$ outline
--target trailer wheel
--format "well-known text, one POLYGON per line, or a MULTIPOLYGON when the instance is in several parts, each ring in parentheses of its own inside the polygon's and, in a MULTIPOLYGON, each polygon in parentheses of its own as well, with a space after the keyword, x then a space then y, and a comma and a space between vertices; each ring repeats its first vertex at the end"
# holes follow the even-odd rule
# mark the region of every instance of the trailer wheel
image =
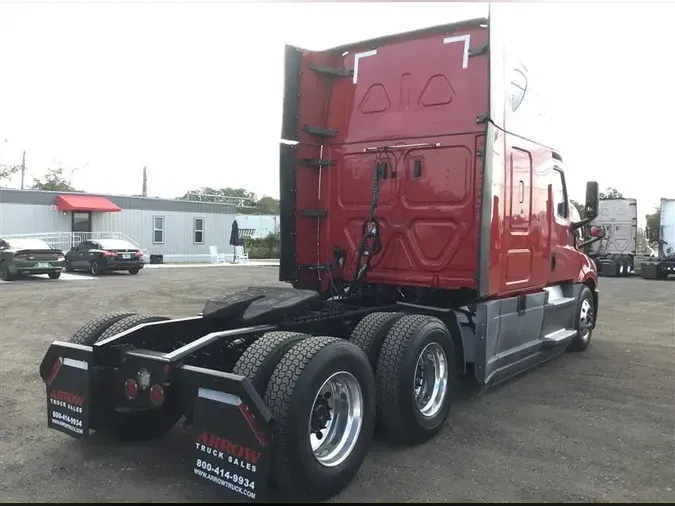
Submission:
POLYGON ((349 340, 365 352, 374 371, 376 370, 378 357, 383 341, 389 331, 395 322, 404 316, 404 313, 388 312, 376 312, 365 316, 357 325, 352 332, 349 340))
POLYGON ((360 469, 373 438, 375 415, 375 385, 372 369, 364 352, 348 341, 331 337, 309 337, 296 345, 283 357, 273 372, 265 394, 265 401, 277 421, 273 443, 271 473, 277 488, 284 494, 300 499, 323 500, 335 495, 345 488, 360 469))
POLYGON ((589 345, 594 325, 595 313, 593 303, 593 299, 591 291, 587 286, 584 286, 579 296, 577 311, 577 317, 575 325, 577 333, 568 346, 567 351, 574 352, 583 352, 589 345))
POLYGON ((234 366, 232 373, 243 376, 248 377, 259 394, 264 396, 270 377, 281 358, 297 343, 309 337, 307 334, 283 331, 267 332, 245 350, 234 366))
POLYGON ((72 343, 91 346, 97 342, 102 333, 106 331, 111 326, 120 320, 137 313, 123 311, 101 315, 90 320, 81 326, 73 335, 69 341, 72 343))
POLYGON ((406 315, 395 323, 387 335, 380 351, 376 373, 378 416, 390 438, 399 442, 413 444, 424 442, 440 431, 449 413, 452 401, 452 391, 457 374, 456 358, 453 341, 445 324, 436 317, 424 315, 406 315))
MULTIPOLYGON (((173 388, 167 391, 165 402, 160 408, 134 412, 122 412, 113 410, 107 411, 96 411, 100 416, 90 418, 90 426, 96 431, 112 435, 120 440, 129 441, 143 441, 161 437, 167 433, 182 416, 182 392, 173 388)), ((167 320, 167 317, 142 314, 137 314, 123 318, 111 326, 97 340, 102 340, 144 323, 167 320)))

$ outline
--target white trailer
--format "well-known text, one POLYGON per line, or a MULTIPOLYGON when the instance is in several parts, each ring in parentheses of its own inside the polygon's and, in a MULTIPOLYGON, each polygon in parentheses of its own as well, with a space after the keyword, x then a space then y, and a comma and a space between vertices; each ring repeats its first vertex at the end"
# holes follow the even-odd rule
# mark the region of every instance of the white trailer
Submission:
POLYGON ((634 272, 635 258, 637 251, 637 238, 638 234, 637 219, 637 203, 635 198, 620 198, 618 199, 602 199, 599 203, 599 214, 592 226, 604 229, 604 238, 590 245, 589 256, 595 261, 600 275, 619 276, 627 276, 634 272))
POLYGON ((675 275, 675 199, 670 199, 662 198, 660 208, 659 237, 659 241, 657 255, 656 259, 642 264, 641 273, 641 277, 648 279, 665 279, 671 274, 675 275))

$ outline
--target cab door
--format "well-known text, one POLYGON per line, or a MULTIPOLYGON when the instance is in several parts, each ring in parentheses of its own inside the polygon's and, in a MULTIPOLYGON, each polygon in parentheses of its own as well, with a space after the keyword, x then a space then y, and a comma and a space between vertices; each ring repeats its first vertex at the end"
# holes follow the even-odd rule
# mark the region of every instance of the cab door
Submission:
POLYGON ((570 208, 563 169, 557 166, 552 169, 551 183, 553 188, 552 215, 550 219, 551 226, 550 271, 547 284, 552 285, 575 279, 580 267, 579 262, 579 256, 576 252, 575 243, 575 237, 571 227, 570 208))

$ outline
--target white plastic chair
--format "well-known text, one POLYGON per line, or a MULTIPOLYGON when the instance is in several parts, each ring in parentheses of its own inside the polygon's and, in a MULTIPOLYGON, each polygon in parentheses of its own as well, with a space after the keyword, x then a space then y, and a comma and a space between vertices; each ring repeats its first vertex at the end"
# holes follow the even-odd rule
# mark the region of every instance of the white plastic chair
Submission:
POLYGON ((217 246, 209 246, 210 256, 210 263, 224 263, 225 261, 225 254, 223 253, 218 253, 218 251, 217 246))
POLYGON ((247 263, 249 259, 248 258, 248 253, 244 251, 244 247, 240 245, 241 246, 235 246, 235 258, 236 258, 235 262, 238 263, 247 263))

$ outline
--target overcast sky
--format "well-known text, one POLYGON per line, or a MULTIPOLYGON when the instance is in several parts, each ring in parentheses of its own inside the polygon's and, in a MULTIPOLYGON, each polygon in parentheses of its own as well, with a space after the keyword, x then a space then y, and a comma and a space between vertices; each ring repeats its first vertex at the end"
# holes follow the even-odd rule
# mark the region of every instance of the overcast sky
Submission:
MULTIPOLYGON (((170 198, 201 186, 246 188, 260 195, 278 196, 278 145, 281 117, 284 43, 315 49, 480 15, 487 7, 460 3, 421 3, 171 4, 23 4, 0 4, 0 163, 18 163, 25 149, 29 174, 38 176, 52 164, 77 169, 72 178, 77 188, 94 192, 140 194, 143 164, 148 166, 150 195, 170 198)), ((553 98, 548 116, 554 119, 572 197, 582 201, 586 179, 596 179, 602 188, 613 186, 638 201, 640 218, 664 197, 675 198, 675 167, 670 152, 675 104, 675 66, 672 62, 674 3, 548 4, 521 3, 509 6, 511 15, 528 22, 536 51, 528 63, 545 76, 546 94, 553 98)))

